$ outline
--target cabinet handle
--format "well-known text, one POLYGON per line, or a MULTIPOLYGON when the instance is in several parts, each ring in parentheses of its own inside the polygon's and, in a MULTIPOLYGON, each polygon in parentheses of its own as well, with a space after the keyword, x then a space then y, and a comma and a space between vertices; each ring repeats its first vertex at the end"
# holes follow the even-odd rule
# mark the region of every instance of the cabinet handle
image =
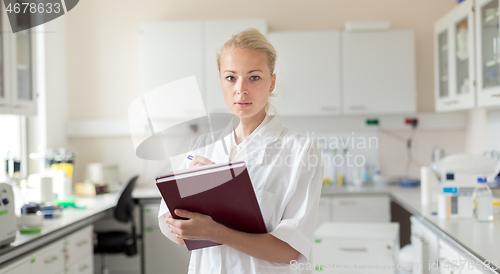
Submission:
POLYGON ((352 110, 366 110, 367 108, 366 106, 358 105, 354 105, 349 107, 351 111, 352 110))
POLYGON ((492 97, 500 97, 500 93, 496 94, 491 94, 492 97))
POLYGON ((85 238, 84 240, 81 241, 76 244, 77 247, 80 247, 84 245, 88 242, 85 238))
POLYGON ((321 106, 320 109, 322 111, 333 111, 337 110, 337 107, 333 106, 321 106))
POLYGON ((25 108, 23 109, 29 108, 27 106, 19 105, 14 105, 13 107, 15 108, 22 109, 25 108))
POLYGON ((458 100, 453 100, 445 102, 442 104, 447 105, 451 105, 459 103, 458 102, 458 100))
POLYGON ((88 269, 88 265, 86 264, 81 266, 78 268, 79 273, 80 272, 83 272, 88 269))
POLYGON ((355 202, 357 201, 341 201, 340 200, 339 205, 344 206, 350 206, 358 204, 355 202))
POLYGON ((57 256, 53 256, 45 260, 44 261, 45 264, 50 264, 56 261, 58 258, 57 256))
POLYGON ((341 252, 342 251, 349 252, 367 252, 367 249, 365 248, 348 248, 340 247, 341 252))

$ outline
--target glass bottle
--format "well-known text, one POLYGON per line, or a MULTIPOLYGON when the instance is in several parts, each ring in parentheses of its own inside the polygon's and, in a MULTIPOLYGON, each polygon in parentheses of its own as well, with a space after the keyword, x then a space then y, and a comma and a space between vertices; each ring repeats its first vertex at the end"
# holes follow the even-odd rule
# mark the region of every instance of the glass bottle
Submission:
POLYGON ((478 184, 474 190, 473 194, 474 208, 474 217, 477 221, 482 222, 489 222, 493 220, 493 197, 491 189, 488 186, 486 182, 486 178, 478 178, 477 180, 478 184))

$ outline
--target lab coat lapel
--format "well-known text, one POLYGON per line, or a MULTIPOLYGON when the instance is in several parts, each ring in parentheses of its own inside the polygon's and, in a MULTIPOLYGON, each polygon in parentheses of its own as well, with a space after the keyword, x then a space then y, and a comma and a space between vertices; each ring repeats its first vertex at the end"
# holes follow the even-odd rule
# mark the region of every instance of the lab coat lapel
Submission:
POLYGON ((273 116, 269 122, 262 127, 257 133, 244 147, 235 157, 232 162, 241 161, 245 161, 247 166, 252 165, 258 165, 262 163, 265 155, 266 149, 268 144, 275 142, 281 134, 284 128, 277 116, 273 116))

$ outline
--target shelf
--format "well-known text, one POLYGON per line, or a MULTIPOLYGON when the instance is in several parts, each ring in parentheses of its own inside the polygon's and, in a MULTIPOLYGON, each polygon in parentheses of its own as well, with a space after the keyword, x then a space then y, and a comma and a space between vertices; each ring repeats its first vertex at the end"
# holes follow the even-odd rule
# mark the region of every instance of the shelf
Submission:
POLYGON ((494 60, 492 60, 486 63, 486 67, 491 67, 499 64, 498 61, 500 60, 496 59, 494 60))

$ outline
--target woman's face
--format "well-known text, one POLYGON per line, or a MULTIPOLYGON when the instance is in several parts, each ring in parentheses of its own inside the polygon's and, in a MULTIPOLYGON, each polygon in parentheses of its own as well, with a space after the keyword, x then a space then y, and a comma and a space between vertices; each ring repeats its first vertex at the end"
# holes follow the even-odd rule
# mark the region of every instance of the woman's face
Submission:
POLYGON ((221 57, 220 68, 220 79, 224 100, 230 111, 241 119, 256 117, 265 112, 265 106, 268 100, 269 95, 274 89, 276 76, 272 75, 267 64, 267 58, 265 54, 255 50, 237 48, 225 51, 221 57))

